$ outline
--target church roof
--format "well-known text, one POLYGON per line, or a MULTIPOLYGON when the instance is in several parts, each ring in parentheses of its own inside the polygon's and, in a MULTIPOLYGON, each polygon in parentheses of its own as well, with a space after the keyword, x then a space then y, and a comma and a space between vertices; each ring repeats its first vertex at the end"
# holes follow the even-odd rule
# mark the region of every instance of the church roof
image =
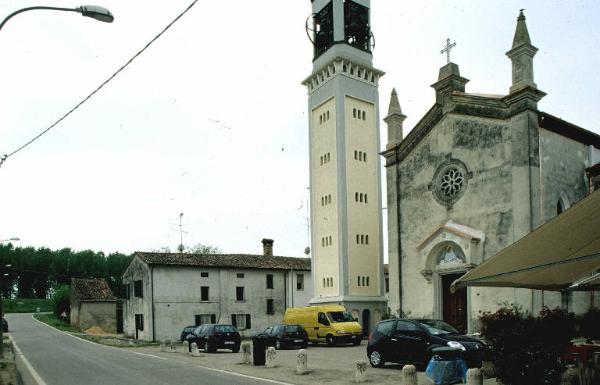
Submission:
POLYGON ((88 301, 112 301, 116 299, 106 281, 106 280, 97 278, 91 279, 81 279, 73 278, 71 282, 71 289, 73 297, 79 300, 88 301))
POLYGON ((136 252, 135 256, 139 257, 142 261, 150 265, 192 266, 197 267, 217 267, 234 268, 257 269, 282 270, 311 270, 311 262, 310 258, 300 258, 277 256, 270 256, 247 254, 197 254, 175 253, 136 252))
POLYGON ((563 136, 587 145, 591 145, 599 149, 600 149, 600 135, 594 133, 571 123, 549 114, 540 111, 538 115, 539 119, 539 126, 545 129, 556 133, 563 136))

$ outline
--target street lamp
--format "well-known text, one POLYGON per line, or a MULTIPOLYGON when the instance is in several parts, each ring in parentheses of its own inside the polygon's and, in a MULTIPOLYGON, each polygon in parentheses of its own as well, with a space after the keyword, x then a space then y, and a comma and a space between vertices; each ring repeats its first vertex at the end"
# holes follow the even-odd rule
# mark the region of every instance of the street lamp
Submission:
POLYGON ((51 10, 72 12, 76 12, 82 14, 82 16, 89 17, 100 21, 109 23, 113 22, 114 18, 112 14, 109 10, 105 8, 100 6, 89 5, 85 5, 74 8, 48 7, 50 6, 34 6, 21 9, 16 11, 9 15, 4 19, 0 25, 0 31, 5 23, 14 16, 20 13, 33 10, 51 10))

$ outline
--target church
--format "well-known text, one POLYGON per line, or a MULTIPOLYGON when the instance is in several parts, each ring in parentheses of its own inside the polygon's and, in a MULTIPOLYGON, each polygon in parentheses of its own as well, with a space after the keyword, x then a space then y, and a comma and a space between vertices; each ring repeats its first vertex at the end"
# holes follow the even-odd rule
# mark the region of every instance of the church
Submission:
POLYGON ((534 56, 538 50, 531 42, 522 10, 518 16, 512 47, 506 54, 512 64, 512 82, 506 95, 475 94, 466 92, 467 78, 461 76, 458 65, 449 61, 439 71, 439 76, 433 86, 436 101, 405 137, 403 125, 405 119, 396 92, 392 92, 387 115, 384 119, 389 130, 384 152, 387 184, 388 241, 390 290, 388 308, 392 315, 444 319, 466 333, 478 330, 478 318, 484 311, 494 311, 503 303, 520 305, 524 311, 536 314, 545 306, 550 308, 561 307, 579 314, 600 303, 600 292, 568 293, 512 288, 469 287, 451 293, 450 286, 454 280, 568 208, 593 191, 600 161, 600 136, 538 109, 538 102, 546 95, 534 81, 534 56))

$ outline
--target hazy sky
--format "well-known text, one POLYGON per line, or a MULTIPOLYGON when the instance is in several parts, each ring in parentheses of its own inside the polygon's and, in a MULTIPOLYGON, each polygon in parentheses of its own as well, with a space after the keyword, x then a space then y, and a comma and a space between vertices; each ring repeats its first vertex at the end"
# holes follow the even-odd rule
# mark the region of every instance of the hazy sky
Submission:
MULTIPOLYGON (((311 73, 312 50, 303 26, 311 10, 310 0, 199 1, 187 14, 103 90, 37 142, 7 160, 0 170, 0 239, 19 236, 21 245, 128 252, 178 246, 178 215, 183 211, 184 245, 211 244, 226 252, 260 253, 262 237, 275 238, 275 255, 301 256, 307 243, 308 153, 307 92, 300 82, 311 73)), ((380 81, 381 117, 386 115, 391 87, 396 87, 404 114, 408 115, 404 128, 410 130, 434 102, 434 91, 428 86, 436 81, 439 67, 446 63, 440 52, 448 36, 458 43, 451 57, 468 80, 467 92, 506 94, 510 85, 511 67, 505 52, 510 49, 519 9, 524 7, 532 43, 540 49, 534 60, 536 84, 548 94, 539 104, 540 109, 600 134, 598 121, 600 80, 598 73, 600 0, 480 1, 420 1, 373 0, 372 25, 376 40, 374 65, 387 73, 380 81)), ((190 4, 192 0, 94 0, 113 11, 115 23, 107 24, 66 12, 34 11, 15 16, 0 32, 0 154, 10 153, 62 116, 115 71, 190 4)), ((73 1, 0 1, 0 18, 28 5, 77 6, 73 1)), ((382 138, 388 137, 382 122, 382 138)))

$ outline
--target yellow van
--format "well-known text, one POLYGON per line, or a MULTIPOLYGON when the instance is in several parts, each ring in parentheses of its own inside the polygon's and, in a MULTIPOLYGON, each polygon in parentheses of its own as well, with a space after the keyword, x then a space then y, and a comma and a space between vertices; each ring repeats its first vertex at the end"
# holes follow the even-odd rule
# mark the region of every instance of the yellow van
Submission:
POLYGON ((287 308, 283 320, 284 324, 298 324, 303 326, 307 332, 309 341, 315 344, 320 342, 324 342, 328 345, 334 345, 340 343, 352 343, 355 345, 360 345, 362 337, 362 329, 360 325, 342 305, 320 305, 297 308, 287 308))

